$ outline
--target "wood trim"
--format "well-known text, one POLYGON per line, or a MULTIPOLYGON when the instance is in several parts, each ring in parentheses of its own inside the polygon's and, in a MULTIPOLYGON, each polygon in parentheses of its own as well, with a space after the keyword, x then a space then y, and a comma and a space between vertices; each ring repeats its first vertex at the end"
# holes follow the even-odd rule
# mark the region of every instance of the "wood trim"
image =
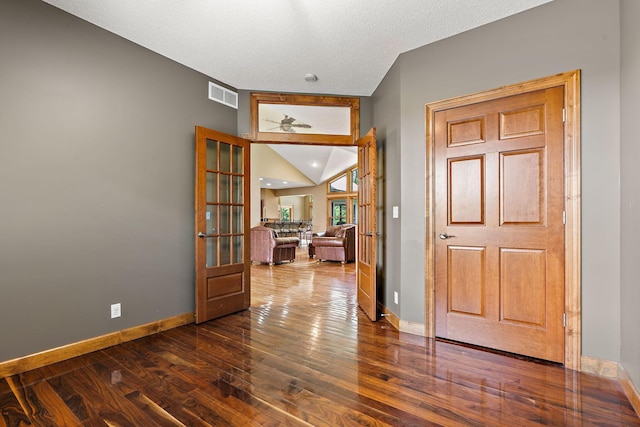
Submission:
POLYGON ((618 372, 618 378, 625 393, 636 413, 640 418, 640 391, 632 381, 625 369, 620 364, 618 372))
POLYGON ((565 127, 565 174, 566 196, 565 261, 565 309, 567 320, 565 332, 565 367, 580 371, 581 355, 581 251, 581 149, 580 122, 581 114, 580 69, 570 73, 564 74, 566 120, 565 127))
POLYGON ((400 320, 400 332, 407 333, 424 337, 426 335, 425 328, 425 324, 421 323, 413 322, 402 320, 400 320))
POLYGON ((635 412, 640 416, 640 392, 627 373, 622 364, 616 362, 588 356, 581 356, 581 371, 594 374, 600 376, 618 380, 635 412))
POLYGON ((506 86, 487 91, 430 103, 425 106, 426 118, 425 122, 427 175, 426 173, 427 205, 425 267, 425 299, 426 315, 425 332, 428 337, 435 337, 435 271, 434 192, 433 158, 434 118, 435 113, 455 106, 486 101, 527 92, 560 86, 564 86, 566 116, 565 129, 565 175, 566 197, 565 260, 565 309, 567 320, 565 331, 565 351, 564 364, 568 369, 581 370, 581 253, 580 244, 581 214, 580 210, 581 198, 580 185, 581 181, 580 148, 580 105, 580 70, 572 71, 513 85, 506 86))
POLYGON ((400 319, 391 311, 385 306, 381 304, 378 304, 378 308, 382 315, 396 330, 400 331, 400 319))
POLYGON ((611 361, 588 356, 581 356, 581 371, 583 372, 595 374, 599 376, 610 378, 618 378, 619 363, 611 361))
POLYGON ((0 363, 0 379, 10 376, 82 355, 163 331, 194 322, 194 312, 179 315, 107 334, 33 354, 0 363))

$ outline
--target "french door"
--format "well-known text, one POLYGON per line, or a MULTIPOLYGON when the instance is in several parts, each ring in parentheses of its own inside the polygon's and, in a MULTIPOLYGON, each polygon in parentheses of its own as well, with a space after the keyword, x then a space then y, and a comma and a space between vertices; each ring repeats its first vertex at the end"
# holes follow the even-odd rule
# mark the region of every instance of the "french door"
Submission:
POLYGON ((196 302, 196 324, 248 308, 250 304, 250 262, 249 241, 250 217, 249 213, 250 187, 250 141, 202 127, 196 127, 195 228, 196 302))
POLYGON ((357 296, 358 304, 372 321, 377 321, 377 295, 376 272, 377 227, 376 210, 376 163, 377 159, 375 127, 363 137, 358 140, 358 245, 357 268, 357 296))

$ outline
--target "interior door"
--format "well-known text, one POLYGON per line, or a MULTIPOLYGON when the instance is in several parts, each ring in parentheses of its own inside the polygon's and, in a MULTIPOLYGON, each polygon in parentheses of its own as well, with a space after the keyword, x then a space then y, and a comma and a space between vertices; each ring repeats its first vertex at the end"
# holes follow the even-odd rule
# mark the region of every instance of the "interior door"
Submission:
POLYGON ((249 246, 250 210, 249 202, 250 198, 250 141, 202 127, 196 127, 195 227, 196 303, 196 324, 248 308, 250 304, 250 250, 249 246))
POLYGON ((357 294, 358 304, 372 321, 377 321, 376 253, 377 236, 376 217, 376 143, 375 128, 372 128, 366 135, 358 140, 358 247, 357 280, 358 290, 357 294))
POLYGON ((489 101, 457 107, 435 113, 434 167, 435 171, 435 242, 436 336, 449 339, 558 362, 564 361, 564 168, 563 87, 557 87, 489 101))

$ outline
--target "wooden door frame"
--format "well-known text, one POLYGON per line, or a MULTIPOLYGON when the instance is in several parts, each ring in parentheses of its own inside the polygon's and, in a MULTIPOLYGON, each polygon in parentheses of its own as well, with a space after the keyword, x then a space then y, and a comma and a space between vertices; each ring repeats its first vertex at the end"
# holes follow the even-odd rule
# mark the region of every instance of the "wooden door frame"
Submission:
POLYGON ((564 90, 564 107, 566 113, 564 127, 564 164, 566 220, 565 229, 565 311, 566 315, 564 364, 567 368, 580 371, 581 367, 581 240, 580 231, 581 227, 580 128, 580 69, 569 72, 473 94, 430 103, 426 105, 426 173, 427 206, 425 266, 426 310, 425 328, 427 337, 435 338, 435 190, 434 162, 435 112, 467 104, 482 102, 533 91, 563 86, 564 90))

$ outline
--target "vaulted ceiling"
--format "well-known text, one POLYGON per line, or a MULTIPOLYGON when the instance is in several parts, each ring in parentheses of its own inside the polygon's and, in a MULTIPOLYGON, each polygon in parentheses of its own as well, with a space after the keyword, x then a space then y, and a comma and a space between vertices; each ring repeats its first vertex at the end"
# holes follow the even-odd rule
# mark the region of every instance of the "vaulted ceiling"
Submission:
MULTIPOLYGON (((231 86, 235 89, 299 93, 368 96, 373 93, 400 54, 419 47, 532 8, 552 0, 321 0, 43 0, 48 3, 144 47, 231 86), (305 74, 316 74, 317 82, 305 81, 305 74)), ((332 160, 340 159, 336 150, 327 147, 289 146, 272 146, 281 155, 315 182, 345 164, 344 159, 333 165, 332 160), (308 160, 313 157, 324 164, 312 167, 308 160)))
POLYGON ((397 58, 402 53, 551 1, 544 0, 259 0, 46 0, 46 2, 191 68, 217 79, 238 89, 365 96, 371 95, 397 58), (317 82, 307 82, 304 77, 308 72, 318 76, 317 82))
MULTIPOLYGON (((351 167, 357 163, 357 150, 355 147, 337 146, 321 146, 278 144, 271 144, 270 147, 288 162, 294 166, 315 184, 319 185, 344 170, 351 167)), ((283 181, 280 177, 268 176, 261 176, 261 187, 274 189, 295 188, 310 186, 312 184, 289 181, 283 181)))

